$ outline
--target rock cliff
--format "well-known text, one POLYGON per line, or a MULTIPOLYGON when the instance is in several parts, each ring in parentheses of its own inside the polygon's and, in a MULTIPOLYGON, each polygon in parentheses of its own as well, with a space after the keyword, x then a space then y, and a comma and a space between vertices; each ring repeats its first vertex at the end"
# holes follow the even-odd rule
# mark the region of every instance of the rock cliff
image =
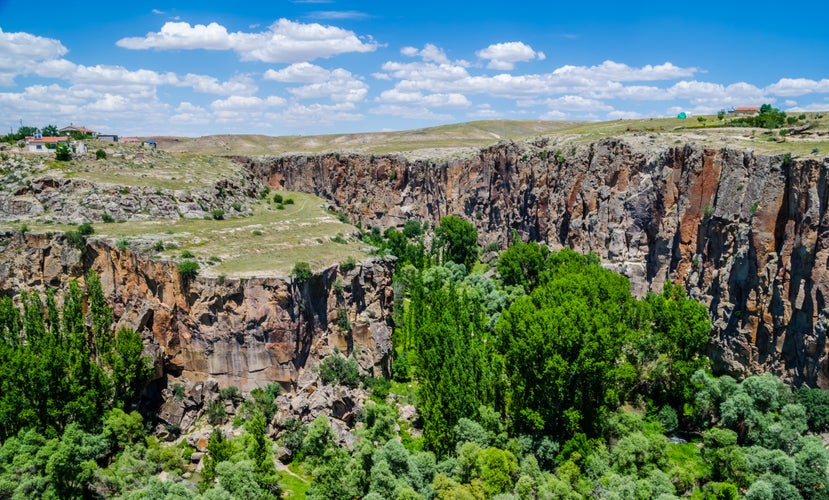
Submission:
POLYGON ((71 278, 82 282, 87 269, 96 269, 117 321, 144 334, 146 352, 153 357, 158 378, 153 396, 162 395, 161 420, 186 430, 210 395, 202 392, 235 385, 245 392, 277 380, 286 390, 293 390, 302 376, 313 378, 313 367, 335 349, 354 356, 364 372, 376 375, 388 373, 391 348, 390 316, 392 295, 391 280, 394 259, 370 259, 351 269, 328 268, 301 284, 288 278, 226 279, 196 277, 187 281, 179 274, 175 262, 155 260, 131 250, 121 250, 103 240, 90 239, 81 251, 69 244, 62 234, 0 233, 0 293, 14 295, 20 290, 53 288, 63 290, 71 278), (169 395, 171 386, 180 383, 187 387, 187 396, 180 405, 169 395), (349 316, 350 329, 344 329, 337 320, 341 313, 349 316))
POLYGON ((829 387, 826 334, 829 318, 824 310, 829 284, 829 214, 829 160, 793 159, 788 155, 769 156, 738 149, 711 149, 699 144, 661 146, 645 138, 630 137, 555 148, 543 139, 531 144, 503 143, 480 151, 477 155, 440 161, 410 160, 400 156, 339 155, 264 157, 248 159, 249 168, 273 187, 310 192, 329 199, 355 223, 385 227, 402 225, 410 217, 437 223, 442 215, 458 214, 476 223, 482 243, 497 242, 504 246, 513 230, 526 239, 598 254, 607 266, 630 277, 634 294, 660 289, 666 280, 682 283, 690 294, 707 305, 714 323, 710 352, 717 371, 739 375, 770 370, 790 382, 829 387))

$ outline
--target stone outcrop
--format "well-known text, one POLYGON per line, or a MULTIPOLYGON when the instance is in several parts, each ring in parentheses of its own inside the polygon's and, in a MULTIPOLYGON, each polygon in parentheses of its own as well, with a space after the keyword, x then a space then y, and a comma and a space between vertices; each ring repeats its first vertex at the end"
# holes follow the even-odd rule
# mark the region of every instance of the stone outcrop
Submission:
POLYGON ((88 269, 96 269, 119 325, 130 326, 143 334, 146 352, 154 358, 162 404, 160 415, 165 422, 186 428, 218 388, 238 386, 244 393, 275 381, 292 392, 301 376, 314 378, 313 368, 335 349, 355 357, 363 372, 377 376, 388 373, 391 348, 390 312, 393 295, 391 284, 393 258, 371 258, 346 271, 334 266, 313 275, 307 282, 299 283, 287 278, 227 279, 197 277, 187 281, 179 274, 175 262, 156 260, 130 250, 119 250, 105 241, 91 238, 82 251, 68 244, 63 235, 0 233, 0 293, 13 295, 22 290, 48 288, 65 289, 69 279, 82 280, 88 269), (344 331, 337 320, 341 310, 348 314, 352 329, 344 331), (185 385, 180 403, 170 397, 173 384, 185 385))
POLYGON ((480 151, 476 156, 437 161, 409 160, 401 156, 333 155, 250 158, 248 167, 272 187, 310 192, 328 199, 355 222, 384 227, 399 226, 411 217, 436 223, 447 214, 462 215, 477 226, 481 243, 497 242, 503 246, 515 230, 525 239, 598 254, 607 266, 630 277, 634 294, 660 289, 666 280, 682 283, 691 295, 707 305, 714 323, 710 352, 717 371, 739 375, 770 370, 790 382, 829 387, 826 334, 829 318, 824 310, 829 284, 829 213, 829 161, 764 155, 737 149, 710 149, 702 145, 643 145, 649 141, 632 138, 602 140, 592 144, 555 149, 544 139, 531 144, 503 143, 480 151))
POLYGON ((24 184, 6 186, 9 190, 0 190, 0 221, 40 218, 59 223, 80 223, 103 220, 104 213, 114 220, 127 221, 210 217, 213 210, 222 210, 235 215, 249 215, 251 201, 256 199, 261 185, 249 175, 240 174, 218 181, 214 185, 184 190, 165 189, 146 186, 124 186, 96 183, 81 179, 69 179, 47 175, 33 178, 24 184))

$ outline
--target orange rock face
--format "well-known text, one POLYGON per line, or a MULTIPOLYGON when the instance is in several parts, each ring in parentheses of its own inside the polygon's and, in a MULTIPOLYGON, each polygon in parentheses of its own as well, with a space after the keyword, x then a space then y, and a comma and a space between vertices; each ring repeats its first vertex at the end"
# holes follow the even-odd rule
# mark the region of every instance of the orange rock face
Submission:
POLYGON ((540 140, 534 145, 502 144, 481 150, 476 156, 446 160, 408 160, 399 156, 332 155, 251 159, 247 163, 259 178, 270 180, 273 187, 310 192, 326 198, 364 225, 400 226, 411 217, 436 223, 447 214, 461 215, 476 224, 482 243, 497 242, 505 246, 512 231, 555 248, 566 247, 599 254, 606 266, 629 276, 634 295, 660 290, 667 279, 684 284, 690 295, 707 304, 714 324, 709 352, 718 371, 740 375, 771 370, 790 382, 829 386, 826 334, 829 319, 823 311, 826 306, 828 249, 829 161, 801 160, 731 149, 712 150, 696 145, 646 148, 617 139, 610 139, 561 151, 540 140), (393 181, 379 172, 394 172, 398 173, 393 181))

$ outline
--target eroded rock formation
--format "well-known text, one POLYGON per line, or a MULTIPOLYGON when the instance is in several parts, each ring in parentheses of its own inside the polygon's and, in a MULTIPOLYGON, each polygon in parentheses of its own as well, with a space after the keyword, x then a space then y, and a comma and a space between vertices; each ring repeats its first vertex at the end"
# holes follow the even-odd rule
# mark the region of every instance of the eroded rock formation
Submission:
POLYGON ((249 159, 249 168, 273 187, 310 192, 329 199, 353 220, 364 225, 399 226, 411 217, 436 223, 446 214, 462 215, 476 224, 482 242, 508 242, 513 229, 526 239, 598 254, 607 266, 630 277, 634 294, 660 289, 666 280, 679 282, 708 307, 714 323, 710 353, 718 371, 740 375, 771 370, 790 382, 829 387, 826 334, 829 319, 824 311, 829 284, 829 218, 827 214, 829 161, 801 160, 786 155, 770 156, 737 149, 708 149, 704 145, 646 146, 632 140, 607 139, 592 144, 555 149, 542 140, 532 145, 502 144, 482 150, 477 156, 443 161, 408 160, 401 156, 323 155, 249 159))
POLYGON ((155 260, 130 250, 119 250, 105 241, 90 239, 82 251, 68 244, 61 234, 51 235, 0 233, 0 293, 14 295, 21 290, 53 288, 63 291, 71 278, 82 282, 87 269, 96 269, 117 321, 144 334, 146 352, 153 357, 158 378, 156 391, 163 401, 160 413, 162 421, 187 429, 207 400, 215 397, 216 389, 235 385, 246 392, 275 380, 290 392, 305 373, 313 379, 313 369, 319 361, 336 350, 354 356, 364 373, 379 375, 389 372, 391 341, 389 318, 391 311, 393 258, 372 258, 347 271, 334 266, 312 276, 307 282, 299 283, 287 278, 225 279, 198 277, 188 280, 179 275, 175 262, 155 260), (170 386, 181 383, 187 390, 180 402, 171 397, 170 386), (337 320, 341 310, 348 314, 351 328, 343 331, 337 320), (342 286, 333 286, 338 279, 342 286))

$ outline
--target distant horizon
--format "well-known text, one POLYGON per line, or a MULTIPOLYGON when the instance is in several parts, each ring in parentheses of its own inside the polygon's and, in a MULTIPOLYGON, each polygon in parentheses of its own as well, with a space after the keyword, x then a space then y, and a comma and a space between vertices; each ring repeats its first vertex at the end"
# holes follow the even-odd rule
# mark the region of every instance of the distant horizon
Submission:
MULTIPOLYGON (((275 136, 373 133, 410 130, 480 120, 606 121, 620 119, 669 118, 683 111, 690 116, 767 103, 789 113, 829 110, 829 33, 799 24, 797 15, 757 1, 747 6, 704 0, 689 6, 659 2, 544 5, 518 0, 505 9, 502 3, 484 0, 474 5, 426 0, 414 5, 333 0, 284 0, 262 5, 231 5, 210 0, 176 6, 118 5, 92 1, 82 4, 49 6, 49 16, 32 16, 30 4, 13 0, 0 3, 0 130, 17 129, 20 124, 34 126, 79 124, 108 135, 191 137, 246 134, 275 136)), ((796 10, 818 20, 829 14, 829 4, 805 1, 796 10)))

